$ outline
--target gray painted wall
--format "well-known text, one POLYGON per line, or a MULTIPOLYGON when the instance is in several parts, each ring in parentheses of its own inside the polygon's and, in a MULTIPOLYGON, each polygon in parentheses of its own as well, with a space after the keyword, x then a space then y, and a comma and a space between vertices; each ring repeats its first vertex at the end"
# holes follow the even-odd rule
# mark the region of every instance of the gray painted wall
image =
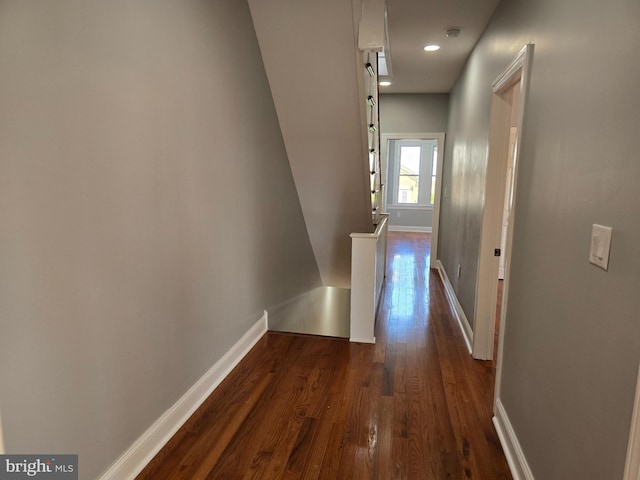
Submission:
POLYGON ((324 286, 351 288, 351 232, 373 232, 368 155, 366 137, 368 121, 363 110, 366 97, 362 75, 364 70, 361 55, 357 52, 354 28, 354 7, 351 1, 329 0, 302 3, 298 0, 248 0, 286 148, 312 246, 324 286))
POLYGON ((536 43, 524 130, 518 186, 510 291, 504 347, 504 366, 500 395, 536 479, 548 480, 622 478, 640 350, 640 295, 640 226, 637 207, 640 203, 640 168, 638 142, 640 100, 637 46, 640 42, 640 3, 623 0, 613 0, 604 7, 600 2, 572 0, 502 1, 452 93, 443 187, 449 192, 443 200, 439 244, 443 262, 467 315, 473 319, 473 312, 490 110, 491 83, 527 42, 536 43), (605 272, 587 263, 591 226, 594 222, 614 227, 609 272, 605 272), (454 276, 456 264, 463 264, 459 283, 454 276))
MULTIPOLYGON (((446 132, 449 106, 449 94, 381 94, 380 99, 380 116, 381 134, 396 133, 433 133, 446 132)), ((433 212, 431 208, 399 207, 388 207, 387 211, 390 215, 389 220, 390 228, 398 227, 402 229, 421 228, 431 228, 433 212)), ((384 168, 386 172, 386 159, 383 159, 384 168)))
POLYGON ((0 1, 0 243, 0 400, 7 451, 18 453, 79 453, 82 479, 96 478, 206 371, 258 320, 265 308, 320 285, 320 277, 310 245, 248 9, 245 1, 59 1, 53 2, 0 1))
POLYGON ((448 124, 449 94, 382 94, 380 96, 380 128, 382 133, 446 132, 448 124))
POLYGON ((398 230, 403 230, 412 231, 413 228, 416 231, 426 231, 432 227, 433 211, 432 207, 417 208, 419 207, 398 207, 388 206, 387 211, 390 216, 390 227, 392 231, 396 226, 398 230))

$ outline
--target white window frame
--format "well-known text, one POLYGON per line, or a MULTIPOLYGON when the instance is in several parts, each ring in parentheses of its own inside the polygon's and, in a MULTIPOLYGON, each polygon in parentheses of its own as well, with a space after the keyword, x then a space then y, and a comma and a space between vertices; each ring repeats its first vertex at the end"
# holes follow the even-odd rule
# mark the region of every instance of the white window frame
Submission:
POLYGON ((437 139, 399 139, 395 141, 394 154, 391 159, 389 171, 389 191, 391 201, 388 205, 394 207, 408 208, 431 209, 434 205, 430 202, 432 185, 434 149, 439 146, 437 139), (399 190, 400 168, 401 167, 400 156, 401 147, 421 147, 421 152, 420 169, 418 186, 419 190, 418 199, 418 203, 401 203, 399 200, 399 190))

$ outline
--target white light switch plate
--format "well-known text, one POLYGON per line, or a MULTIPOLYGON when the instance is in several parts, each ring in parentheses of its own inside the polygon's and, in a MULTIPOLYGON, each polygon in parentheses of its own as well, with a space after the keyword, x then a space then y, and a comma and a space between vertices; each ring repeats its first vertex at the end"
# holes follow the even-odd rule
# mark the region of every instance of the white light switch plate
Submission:
POLYGON ((613 228, 595 224, 592 227, 591 246, 589 258, 590 263, 600 267, 606 271, 608 268, 612 234, 612 229, 613 228))

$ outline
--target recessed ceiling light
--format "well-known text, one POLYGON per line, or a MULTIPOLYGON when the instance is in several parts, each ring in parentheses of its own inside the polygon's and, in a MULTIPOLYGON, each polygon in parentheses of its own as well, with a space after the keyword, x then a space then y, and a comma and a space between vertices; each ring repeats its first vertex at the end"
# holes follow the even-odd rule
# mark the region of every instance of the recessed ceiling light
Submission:
POLYGON ((392 82, 384 80, 386 81, 380 81, 379 84, 381 86, 390 86, 392 82))
POLYGON ((431 52, 439 50, 441 48, 439 45, 433 44, 429 44, 431 45, 426 45, 424 48, 425 51, 431 52))

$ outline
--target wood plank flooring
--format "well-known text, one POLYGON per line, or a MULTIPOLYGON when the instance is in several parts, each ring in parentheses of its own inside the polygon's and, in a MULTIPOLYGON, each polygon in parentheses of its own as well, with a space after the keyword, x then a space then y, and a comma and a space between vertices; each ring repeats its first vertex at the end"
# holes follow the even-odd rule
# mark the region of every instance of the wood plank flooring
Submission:
POLYGON ((491 421, 494 374, 493 362, 472 361, 448 306, 438 273, 429 269, 429 236, 425 234, 389 233, 387 281, 376 327, 376 345, 350 344, 347 340, 268 332, 184 426, 137 478, 141 479, 479 479, 495 480, 512 478, 491 421))

